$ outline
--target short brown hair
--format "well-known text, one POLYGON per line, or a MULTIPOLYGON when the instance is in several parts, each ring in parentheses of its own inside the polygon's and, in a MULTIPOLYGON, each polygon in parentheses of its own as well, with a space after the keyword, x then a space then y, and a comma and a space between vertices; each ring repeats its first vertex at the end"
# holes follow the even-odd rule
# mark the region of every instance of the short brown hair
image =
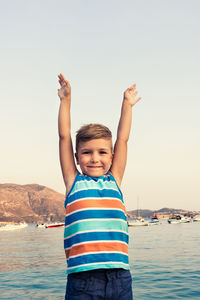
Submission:
POLYGON ((91 123, 93 124, 88 124, 84 125, 77 131, 76 136, 76 152, 78 152, 78 147, 80 142, 85 142, 94 139, 101 139, 99 138, 111 139, 112 141, 112 134, 108 127, 105 126, 101 124, 91 123))

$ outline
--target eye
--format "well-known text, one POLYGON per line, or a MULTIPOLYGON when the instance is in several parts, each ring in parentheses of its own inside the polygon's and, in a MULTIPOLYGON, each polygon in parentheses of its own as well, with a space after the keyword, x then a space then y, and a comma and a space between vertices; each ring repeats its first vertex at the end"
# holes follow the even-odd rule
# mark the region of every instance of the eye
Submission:
POLYGON ((89 154, 91 152, 87 151, 83 151, 85 152, 82 152, 82 154, 89 154))
POLYGON ((100 154, 107 154, 107 152, 105 151, 100 151, 100 154))

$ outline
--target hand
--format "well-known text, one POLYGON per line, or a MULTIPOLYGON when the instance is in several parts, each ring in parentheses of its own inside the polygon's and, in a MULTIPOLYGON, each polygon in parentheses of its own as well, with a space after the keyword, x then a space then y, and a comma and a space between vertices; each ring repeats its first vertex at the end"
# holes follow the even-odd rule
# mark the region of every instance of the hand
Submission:
POLYGON ((69 99, 71 96, 71 87, 69 83, 66 79, 63 74, 59 74, 58 76, 60 85, 61 87, 62 88, 58 89, 58 96, 59 96, 61 100, 66 99, 64 98, 69 99))
POLYGON ((124 100, 127 100, 130 105, 132 106, 138 102, 140 99, 141 101, 141 97, 136 98, 136 97, 138 93, 138 91, 136 89, 136 84, 134 84, 124 92, 124 100))

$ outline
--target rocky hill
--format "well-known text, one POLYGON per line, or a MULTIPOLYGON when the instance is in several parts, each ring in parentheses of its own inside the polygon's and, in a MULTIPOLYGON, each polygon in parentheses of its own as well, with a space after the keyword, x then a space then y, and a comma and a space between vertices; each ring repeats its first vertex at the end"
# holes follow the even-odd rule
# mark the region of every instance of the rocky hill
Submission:
MULTIPOLYGON (((64 221, 64 204, 65 196, 51 189, 41 185, 35 184, 20 185, 7 183, 9 184, 0 184, 0 222, 19 222, 24 221, 28 223, 47 222, 64 221)), ((152 217, 155 211, 149 210, 132 210, 127 212, 128 218, 134 218, 138 216, 145 217, 152 217)), ((171 214, 186 213, 186 211, 179 209, 165 208, 163 208, 157 211, 158 214, 171 214)))
MULTIPOLYGON (((140 210, 132 210, 127 212, 128 219, 129 218, 135 218, 139 216, 145 218, 150 218, 154 215, 155 211, 153 210, 142 209, 140 210)), ((166 215, 164 214, 168 215, 183 214, 192 216, 193 214, 193 212, 184 210, 182 209, 167 208, 163 208, 156 211, 158 215, 161 214, 166 215)))
POLYGON ((47 187, 36 184, 21 185, 13 184, 7 183, 9 184, 0 184, 0 222, 19 222, 24 221, 28 223, 53 221, 64 221, 64 204, 65 196, 47 187))

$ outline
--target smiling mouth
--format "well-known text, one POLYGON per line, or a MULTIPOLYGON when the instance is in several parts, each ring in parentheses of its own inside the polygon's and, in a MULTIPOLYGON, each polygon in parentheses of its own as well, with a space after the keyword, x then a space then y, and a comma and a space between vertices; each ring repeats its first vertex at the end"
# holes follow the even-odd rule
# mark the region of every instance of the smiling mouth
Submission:
POLYGON ((88 168, 101 168, 101 166, 88 166, 88 168))

